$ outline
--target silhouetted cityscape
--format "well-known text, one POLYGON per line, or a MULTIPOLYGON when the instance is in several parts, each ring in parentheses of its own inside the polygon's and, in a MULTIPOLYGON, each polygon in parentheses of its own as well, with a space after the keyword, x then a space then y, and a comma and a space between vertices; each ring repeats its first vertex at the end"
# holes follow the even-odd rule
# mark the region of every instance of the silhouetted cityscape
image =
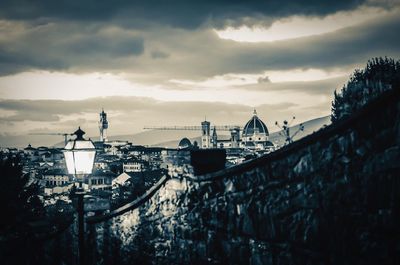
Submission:
POLYGON ((0 2, 0 197, 3 207, 0 222, 0 264, 42 265, 127 264, 247 264, 251 265, 334 264, 400 264, 400 167, 400 52, 397 32, 400 25, 400 1, 338 1, 331 2, 301 1, 116 1, 4 1, 0 2))

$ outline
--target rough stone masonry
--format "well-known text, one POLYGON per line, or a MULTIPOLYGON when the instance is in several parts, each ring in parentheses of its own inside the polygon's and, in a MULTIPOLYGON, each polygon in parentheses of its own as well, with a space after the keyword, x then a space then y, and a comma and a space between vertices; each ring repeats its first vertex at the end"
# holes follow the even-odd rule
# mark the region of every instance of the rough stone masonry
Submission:
POLYGON ((92 264, 285 264, 400 264, 400 99, 398 89, 385 94, 348 119, 340 121, 276 152, 228 169, 197 177, 189 175, 171 179, 148 201, 136 209, 101 223, 90 225, 90 256, 92 264))

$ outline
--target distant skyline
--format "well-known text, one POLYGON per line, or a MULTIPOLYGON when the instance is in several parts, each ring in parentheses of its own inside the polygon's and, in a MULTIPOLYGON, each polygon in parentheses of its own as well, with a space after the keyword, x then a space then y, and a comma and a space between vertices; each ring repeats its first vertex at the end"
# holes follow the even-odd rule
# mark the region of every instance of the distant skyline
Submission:
POLYGON ((334 90, 343 86, 355 68, 363 68, 369 58, 383 56, 400 59, 399 35, 400 21, 400 0, 312 1, 278 0, 264 1, 156 1, 97 1, 57 1, 43 0, 33 4, 29 0, 13 1, 5 0, 0 2, 0 147, 7 146, 10 140, 19 137, 29 143, 32 139, 29 133, 40 132, 73 132, 79 125, 90 135, 98 135, 99 112, 104 108, 110 122, 109 136, 140 133, 145 125, 199 125, 205 116, 214 124, 233 124, 242 125, 251 117, 254 107, 272 132, 276 130, 274 123, 296 116, 298 122, 329 115, 334 90))

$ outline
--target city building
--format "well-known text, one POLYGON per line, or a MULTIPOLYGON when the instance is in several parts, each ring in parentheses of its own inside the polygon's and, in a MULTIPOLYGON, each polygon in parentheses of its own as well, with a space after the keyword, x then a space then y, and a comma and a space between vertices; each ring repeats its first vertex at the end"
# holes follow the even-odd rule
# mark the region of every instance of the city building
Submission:
POLYGON ((88 186, 90 190, 110 190, 111 188, 113 179, 117 176, 116 174, 110 171, 99 170, 95 170, 88 178, 88 186))
POLYGON ((142 172, 145 168, 145 163, 144 161, 136 160, 130 160, 132 161, 127 161, 123 163, 123 172, 142 172))
POLYGON ((128 184, 129 183, 128 181, 131 177, 128 173, 124 172, 123 172, 114 179, 112 181, 112 187, 113 189, 118 187, 119 186, 124 186, 128 184))
POLYGON ((30 145, 32 144, 30 144, 25 148, 24 149, 24 154, 30 156, 34 156, 36 151, 37 150, 30 145))
POLYGON ((45 182, 45 186, 47 187, 62 186, 70 184, 70 177, 66 172, 66 171, 58 169, 50 169, 43 173, 43 181, 45 182))

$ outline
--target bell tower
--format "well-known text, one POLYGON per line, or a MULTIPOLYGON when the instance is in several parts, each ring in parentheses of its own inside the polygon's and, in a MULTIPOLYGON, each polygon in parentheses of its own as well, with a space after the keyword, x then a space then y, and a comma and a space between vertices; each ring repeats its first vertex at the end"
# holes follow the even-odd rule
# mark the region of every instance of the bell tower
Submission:
POLYGON ((100 140, 101 142, 105 142, 109 139, 107 139, 107 134, 108 124, 107 115, 104 111, 104 109, 102 109, 102 112, 100 114, 99 128, 100 134, 100 140))
POLYGON ((201 148, 205 149, 210 148, 211 143, 210 130, 210 122, 205 120, 201 123, 202 131, 201 144, 201 148))

